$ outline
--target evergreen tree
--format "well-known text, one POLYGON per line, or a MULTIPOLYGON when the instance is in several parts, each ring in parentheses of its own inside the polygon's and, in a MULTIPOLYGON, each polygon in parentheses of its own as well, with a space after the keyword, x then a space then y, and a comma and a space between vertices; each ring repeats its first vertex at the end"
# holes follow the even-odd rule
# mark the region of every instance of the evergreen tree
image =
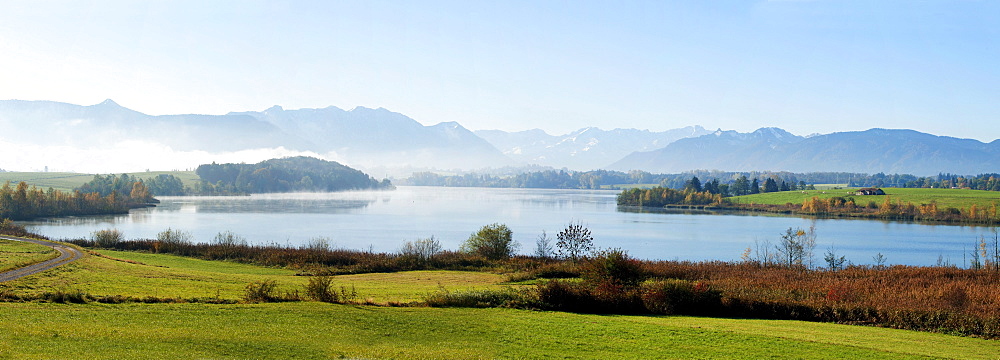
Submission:
POLYGON ((763 192, 767 193, 772 192, 776 192, 780 189, 779 188, 776 182, 773 178, 767 178, 764 184, 764 188, 763 192))
POLYGON ((751 183, 749 189, 749 194, 757 194, 761 191, 758 179, 754 178, 751 183))
POLYGON ((691 190, 697 192, 701 192, 702 190, 703 192, 701 183, 697 176, 695 176, 685 184, 685 189, 687 190, 691 190))
POLYGON ((737 196, 749 194, 750 189, 750 185, 749 180, 745 175, 741 175, 734 183, 732 187, 732 191, 733 195, 737 196))

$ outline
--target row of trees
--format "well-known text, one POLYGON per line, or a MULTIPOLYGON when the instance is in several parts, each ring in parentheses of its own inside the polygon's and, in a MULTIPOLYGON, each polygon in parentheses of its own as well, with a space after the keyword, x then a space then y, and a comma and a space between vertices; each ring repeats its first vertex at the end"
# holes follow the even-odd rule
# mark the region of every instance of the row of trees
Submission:
POLYGON ((706 205, 717 206, 729 203, 724 199, 722 194, 714 194, 708 191, 696 191, 693 187, 682 190, 678 190, 662 187, 647 189, 637 189, 624 190, 617 197, 617 204, 621 206, 638 206, 661 207, 668 205, 706 205))
POLYGON ((33 186, 29 187, 27 183, 21 182, 14 186, 7 182, 0 189, 0 218, 6 218, 14 220, 26 220, 41 217, 88 215, 126 213, 129 209, 146 203, 150 197, 148 191, 141 182, 134 182, 131 189, 128 193, 120 194, 116 190, 105 196, 97 192, 85 193, 78 189, 72 192, 65 192, 52 189, 42 190, 33 186))
POLYGON ((771 177, 765 179, 762 186, 757 178, 751 180, 741 174, 731 185, 722 183, 716 178, 702 185, 700 180, 696 175, 685 183, 683 189, 698 192, 704 191, 713 194, 718 194, 725 197, 783 191, 787 191, 815 189, 814 185, 808 185, 801 181, 799 184, 789 183, 784 180, 771 177))
POLYGON ((904 183, 899 187, 916 188, 957 188, 981 190, 996 191, 1000 191, 1000 174, 994 173, 989 173, 972 176, 964 176, 952 174, 940 174, 935 177, 921 177, 904 183))
POLYGON ((137 202, 142 201, 149 202, 153 202, 153 196, 177 196, 185 194, 185 189, 181 180, 175 176, 168 174, 161 174, 155 177, 143 179, 136 176, 129 176, 128 174, 116 175, 112 174, 108 175, 100 175, 98 174, 90 181, 80 186, 76 189, 83 193, 97 193, 103 196, 107 196, 113 193, 124 194, 128 194, 131 199, 137 202), (137 183, 140 184, 139 190, 145 189, 145 194, 141 193, 132 193, 135 188, 137 183))

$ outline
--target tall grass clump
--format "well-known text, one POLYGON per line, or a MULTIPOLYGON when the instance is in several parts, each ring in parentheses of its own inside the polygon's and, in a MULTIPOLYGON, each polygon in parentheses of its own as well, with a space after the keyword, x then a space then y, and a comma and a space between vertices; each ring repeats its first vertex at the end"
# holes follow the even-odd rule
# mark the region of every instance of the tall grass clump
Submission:
POLYGON ((177 250, 182 246, 190 245, 192 243, 193 235, 189 232, 167 228, 167 229, 157 234, 156 240, 153 244, 153 253, 166 252, 173 252, 177 250))
POLYGON ((411 261, 417 266, 426 266, 431 260, 442 252, 443 248, 439 241, 432 236, 431 237, 410 242, 406 242, 399 250, 399 255, 405 260, 411 261))
POLYGON ((112 249, 117 247, 124 239, 122 232, 117 229, 105 229, 92 232, 92 238, 94 247, 112 249))
POLYGON ((301 296, 296 292, 287 292, 283 294, 279 294, 277 288, 277 282, 273 280, 261 280, 249 283, 244 290, 243 301, 250 303, 272 302, 295 301, 301 300, 301 296))
POLYGON ((334 288, 333 283, 333 278, 330 276, 314 276, 309 279, 308 283, 304 287, 304 293, 306 298, 315 301, 331 303, 347 303, 355 301, 358 297, 358 293, 354 287, 348 288, 340 285, 339 289, 334 288))

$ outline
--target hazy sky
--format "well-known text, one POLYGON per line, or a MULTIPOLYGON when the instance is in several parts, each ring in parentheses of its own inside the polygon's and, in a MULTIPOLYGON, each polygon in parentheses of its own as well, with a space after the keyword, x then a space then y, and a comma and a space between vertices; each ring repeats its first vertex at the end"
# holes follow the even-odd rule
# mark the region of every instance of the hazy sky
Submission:
POLYGON ((558 135, 585 126, 662 130, 690 125, 746 131, 772 125, 800 134, 861 130, 873 127, 902 128, 989 141, 1000 136, 1000 1, 697 1, 394 1, 14 1, 0 3, 0 99, 52 100, 88 105, 110 98, 122 105, 149 114, 208 113, 265 109, 276 104, 286 108, 380 106, 429 124, 454 120, 471 129, 523 130, 537 127, 558 135))

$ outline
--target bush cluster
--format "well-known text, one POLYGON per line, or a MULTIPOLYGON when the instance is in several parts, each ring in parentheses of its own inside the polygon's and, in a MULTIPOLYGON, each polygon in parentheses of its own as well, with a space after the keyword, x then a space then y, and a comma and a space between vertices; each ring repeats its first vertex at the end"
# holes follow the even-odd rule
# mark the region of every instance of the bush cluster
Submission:
POLYGON ((98 247, 126 251, 141 251, 165 253, 211 260, 226 260, 264 266, 276 266, 300 269, 306 274, 315 275, 330 275, 434 269, 461 270, 479 270, 497 266, 502 266, 504 262, 490 261, 476 254, 450 251, 442 251, 427 258, 422 259, 402 254, 378 253, 356 250, 315 247, 296 247, 276 245, 251 245, 239 240, 238 235, 223 236, 221 240, 210 243, 192 243, 176 232, 174 234, 179 240, 167 242, 162 239, 112 240, 103 240, 95 235, 93 239, 76 239, 66 241, 84 247, 98 247))

